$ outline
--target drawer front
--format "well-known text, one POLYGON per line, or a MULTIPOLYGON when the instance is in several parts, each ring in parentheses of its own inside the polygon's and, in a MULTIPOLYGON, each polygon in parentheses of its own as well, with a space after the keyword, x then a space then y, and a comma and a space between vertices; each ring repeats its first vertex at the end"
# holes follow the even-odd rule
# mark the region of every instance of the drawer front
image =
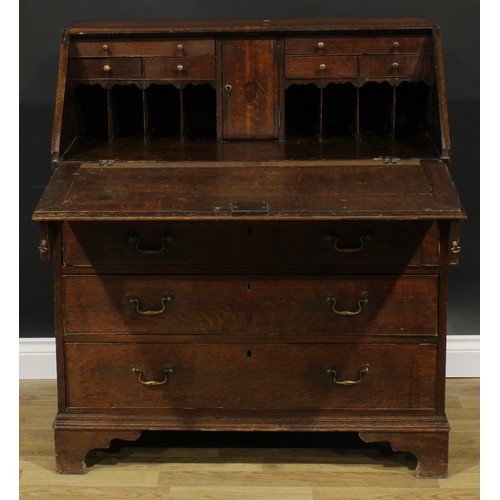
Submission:
POLYGON ((308 79, 327 78, 358 77, 358 64, 356 56, 319 56, 299 57, 286 57, 285 62, 285 78, 290 79, 295 79, 304 78, 308 79))
POLYGON ((67 405, 71 408, 129 409, 138 408, 289 409, 351 409, 356 410, 431 409, 435 406, 436 348, 431 345, 291 345, 220 345, 207 344, 187 345, 161 343, 147 344, 88 344, 70 343, 65 346, 66 361, 67 405), (346 385, 341 382, 359 382, 346 385))
POLYGON ((316 333, 358 335, 437 335, 437 306, 438 284, 436 276, 340 276, 327 279, 295 278, 291 277, 270 278, 254 276, 232 277, 205 276, 197 277, 112 275, 90 276, 67 276, 63 277, 64 311, 64 327, 66 333, 106 333, 127 334, 131 333, 216 335, 221 334, 311 334, 316 333))
POLYGON ((179 80, 193 79, 200 80, 211 80, 215 79, 215 59, 211 58, 181 58, 153 57, 144 60, 144 73, 146 79, 156 79, 179 80))
POLYGON ((142 63, 140 58, 126 57, 128 58, 76 58, 70 59, 70 73, 74 79, 138 79, 142 77, 142 63))
POLYGON ((155 39, 135 40, 125 40, 103 39, 98 41, 94 40, 83 40, 75 41, 70 44, 70 57, 95 57, 118 56, 157 56, 180 57, 188 57, 211 56, 215 54, 215 43, 214 39, 182 39, 160 40, 155 39))
POLYGON ((65 266, 156 266, 156 272, 159 266, 225 266, 230 273, 229 267, 266 265, 282 267, 287 266, 352 266, 358 270, 381 265, 402 266, 437 265, 439 261, 439 237, 436 223, 425 222, 393 222, 389 223, 365 222, 328 222, 318 221, 294 223, 288 222, 252 222, 234 221, 204 222, 187 222, 114 223, 110 222, 86 223, 65 223, 63 227, 64 255, 65 266))
POLYGON ((324 55, 347 54, 390 54, 413 53, 432 53, 432 38, 428 36, 417 35, 413 36, 399 36, 399 34, 391 37, 385 36, 369 36, 365 37, 345 36, 337 36, 290 37, 285 39, 285 55, 324 55))
POLYGON ((359 57, 359 71, 361 77, 372 77, 387 76, 391 77, 408 76, 426 76, 430 74, 431 64, 431 58, 427 55, 368 55, 359 57))

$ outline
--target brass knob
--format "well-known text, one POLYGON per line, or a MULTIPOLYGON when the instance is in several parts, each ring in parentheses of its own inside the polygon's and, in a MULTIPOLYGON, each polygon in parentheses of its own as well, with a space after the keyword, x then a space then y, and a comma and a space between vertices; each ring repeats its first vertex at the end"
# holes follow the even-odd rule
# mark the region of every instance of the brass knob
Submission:
POLYGON ((394 69, 398 69, 399 68, 399 64, 397 62, 393 62, 392 64, 392 68, 394 69))
POLYGON ((400 43, 398 41, 394 41, 393 43, 393 47, 395 48, 399 48, 400 47, 400 43))
POLYGON ((183 46, 182 44, 178 44, 176 48, 176 50, 180 52, 183 51, 183 46))
POLYGON ((104 72, 110 72, 111 70, 111 66, 107 64, 105 64, 102 69, 103 69, 104 72))
POLYGON ((182 64, 178 64, 180 65, 177 65, 177 71, 180 72, 184 71, 184 66, 182 64))
POLYGON ((109 46, 107 44, 103 44, 102 46, 102 50, 105 51, 109 51, 109 46))
POLYGON ((324 42, 318 42, 317 46, 319 49, 323 49, 325 46, 324 42))
POLYGON ((319 65, 319 70, 322 71, 326 70, 326 64, 323 64, 323 63, 319 65))

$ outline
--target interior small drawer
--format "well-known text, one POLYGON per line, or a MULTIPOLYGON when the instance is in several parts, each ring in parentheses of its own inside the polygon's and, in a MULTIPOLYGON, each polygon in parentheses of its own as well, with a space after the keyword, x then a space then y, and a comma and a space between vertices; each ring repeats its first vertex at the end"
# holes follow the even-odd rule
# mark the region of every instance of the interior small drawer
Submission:
POLYGON ((74 58, 70 59, 70 65, 69 72, 70 78, 81 80, 90 79, 138 79, 142 77, 142 62, 141 58, 129 57, 119 57, 117 58, 107 57, 105 58, 74 58))
POLYGON ((159 334, 219 335, 224 334, 298 335, 325 334, 392 336, 437 336, 438 279, 436 275, 409 276, 337 276, 316 278, 300 277, 232 276, 76 275, 63 277, 64 329, 66 333, 159 334))
POLYGON ((290 79, 296 79, 307 78, 305 79, 330 78, 355 77, 358 75, 358 64, 356 56, 330 56, 308 56, 307 57, 293 56, 285 58, 285 78, 290 79))
POLYGON ((165 40, 151 39, 136 40, 110 39, 103 38, 99 40, 79 40, 73 41, 70 45, 69 53, 70 57, 140 56, 196 57, 201 56, 211 56, 215 54, 215 43, 214 39, 185 39, 181 38, 165 40))
POLYGON ((67 343, 65 349, 67 408, 93 408, 107 410, 127 408, 127 410, 149 408, 233 409, 374 410, 382 411, 399 410, 432 410, 435 406, 436 351, 435 345, 326 345, 206 344, 187 345, 162 343, 124 344, 107 343, 98 344, 67 343))
POLYGON ((432 37, 423 35, 403 36, 396 34, 393 36, 366 36, 361 37, 351 36, 337 36, 287 37, 285 40, 285 55, 323 55, 346 54, 393 54, 432 53, 432 37))
POLYGON ((215 59, 211 58, 193 58, 179 57, 175 58, 169 57, 153 57, 144 59, 144 73, 146 79, 186 80, 215 80, 215 59))
POLYGON ((259 265, 286 266, 339 266, 343 269, 349 267, 351 272, 368 272, 369 267, 386 266, 437 266, 439 262, 439 233, 436 223, 424 221, 403 222, 399 221, 389 222, 302 221, 298 222, 235 221, 189 222, 171 221, 167 222, 76 222, 63 224, 64 262, 66 267, 128 266, 130 272, 131 266, 157 266, 168 266, 185 265, 198 267, 215 266, 255 266, 259 265))
POLYGON ((381 76, 396 77, 405 76, 409 77, 416 76, 426 76, 430 74, 431 66, 431 57, 428 55, 402 55, 397 54, 393 55, 370 55, 360 56, 359 61, 359 73, 360 77, 377 77, 381 76))

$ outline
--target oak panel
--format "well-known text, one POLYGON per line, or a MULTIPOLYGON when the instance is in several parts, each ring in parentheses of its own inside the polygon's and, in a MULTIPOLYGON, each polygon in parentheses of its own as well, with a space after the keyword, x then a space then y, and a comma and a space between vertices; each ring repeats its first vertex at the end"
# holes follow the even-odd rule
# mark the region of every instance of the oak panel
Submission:
POLYGON ((215 59, 206 57, 202 58, 176 57, 177 58, 159 57, 152 57, 144 60, 144 77, 147 79, 186 80, 211 80, 215 79, 215 59))
POLYGON ((435 345, 409 345, 394 347, 383 345, 354 346, 350 345, 327 346, 323 345, 276 346, 262 345, 227 345, 119 344, 78 344, 68 343, 66 347, 68 408, 143 408, 292 409, 393 409, 432 408, 434 404, 435 345), (359 368, 368 363, 372 372, 364 376, 359 384, 349 386, 336 384, 327 370, 333 367, 337 372, 338 381, 360 380, 359 368), (142 384, 134 369, 143 371, 141 376, 144 382, 165 380, 164 369, 171 369, 164 384, 152 386, 142 384))
POLYGON ((277 63, 278 53, 278 42, 276 38, 261 38, 257 39, 234 39, 224 40, 222 46, 223 70, 223 139, 276 139, 278 135, 278 67, 277 63))
POLYGON ((152 222, 73 222, 63 224, 64 254, 65 266, 99 266, 103 265, 128 266, 188 265, 197 266, 245 266, 268 265, 280 266, 321 265, 337 266, 341 265, 370 267, 383 265, 404 266, 437 265, 439 261, 439 236, 436 223, 418 221, 408 222, 339 222, 317 221, 306 222, 229 221, 152 222))
POLYGON ((215 54, 215 42, 213 38, 201 39, 189 39, 178 37, 158 40, 153 38, 140 40, 118 39, 111 37, 103 37, 98 40, 92 39, 75 40, 70 44, 69 53, 70 57, 86 57, 131 56, 146 57, 155 56, 178 57, 191 57, 210 56, 215 54))
POLYGON ((286 57, 285 62, 285 78, 290 79, 296 79, 309 78, 313 79, 326 78, 333 78, 354 77, 358 77, 358 64, 357 57, 353 56, 339 56, 317 55, 319 56, 298 57, 286 57))
POLYGON ((138 79, 142 77, 142 63, 141 58, 113 58, 107 57, 105 58, 72 58, 69 65, 72 78, 80 80, 91 79, 138 79), (109 68, 107 71, 105 68, 109 68))
POLYGON ((89 276, 67 276, 63 277, 65 333, 118 333, 193 334, 205 335, 230 334, 306 334, 321 333, 361 335, 437 335, 437 276, 335 276, 324 278, 233 276, 229 277, 209 276, 147 276, 121 275, 89 276))
POLYGON ((427 55, 404 55, 397 54, 393 55, 372 55, 360 56, 359 61, 359 75, 362 77, 375 77, 382 76, 397 77, 402 76, 415 77, 419 76, 422 77, 430 74, 431 64, 431 57, 427 55))
POLYGON ((369 54, 428 53, 432 52, 432 40, 431 36, 419 35, 406 36, 396 32, 393 36, 372 36, 368 35, 363 37, 353 35, 333 36, 326 34, 324 36, 318 35, 313 37, 307 36, 291 36, 285 38, 285 54, 290 55, 316 55, 369 54))
POLYGON ((207 166, 191 166, 187 168, 162 164, 130 164, 103 169, 93 163, 79 165, 63 164, 56 170, 34 213, 33 220, 145 219, 209 219, 234 218, 232 207, 234 202, 268 203, 270 212, 247 215, 245 219, 308 219, 320 217, 339 220, 378 219, 414 220, 419 219, 463 219, 465 216, 446 164, 440 161, 416 162, 391 165, 375 162, 360 163, 352 166, 342 165, 319 166, 315 161, 306 166, 288 165, 273 169, 266 166, 207 166))

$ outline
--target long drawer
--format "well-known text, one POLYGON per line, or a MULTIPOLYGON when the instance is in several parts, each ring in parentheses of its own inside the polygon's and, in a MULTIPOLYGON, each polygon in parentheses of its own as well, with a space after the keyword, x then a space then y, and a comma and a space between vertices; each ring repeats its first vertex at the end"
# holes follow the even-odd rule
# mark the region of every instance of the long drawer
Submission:
POLYGON ((436 347, 431 345, 272 345, 258 344, 218 345, 208 344, 186 345, 157 343, 151 344, 96 344, 68 343, 65 347, 66 364, 67 404, 69 408, 126 409, 143 408, 267 409, 354 409, 380 410, 403 409, 432 409, 435 405, 436 347))
POLYGON ((324 278, 237 276, 226 277, 214 276, 154 276, 126 275, 78 276, 63 277, 64 311, 64 328, 66 333, 101 333, 198 334, 202 335, 235 334, 303 334, 322 333, 360 335, 426 335, 433 336, 437 334, 437 314, 438 280, 436 275, 406 276, 340 276, 324 278))
POLYGON ((311 265, 369 266, 380 265, 405 266, 437 265, 439 261, 438 228, 434 222, 327 222, 321 221, 299 222, 256 222, 232 221, 206 222, 195 221, 191 222, 123 222, 65 223, 63 227, 64 266, 88 267, 93 266, 155 266, 155 273, 160 265, 227 266, 271 265, 276 266, 311 265))

